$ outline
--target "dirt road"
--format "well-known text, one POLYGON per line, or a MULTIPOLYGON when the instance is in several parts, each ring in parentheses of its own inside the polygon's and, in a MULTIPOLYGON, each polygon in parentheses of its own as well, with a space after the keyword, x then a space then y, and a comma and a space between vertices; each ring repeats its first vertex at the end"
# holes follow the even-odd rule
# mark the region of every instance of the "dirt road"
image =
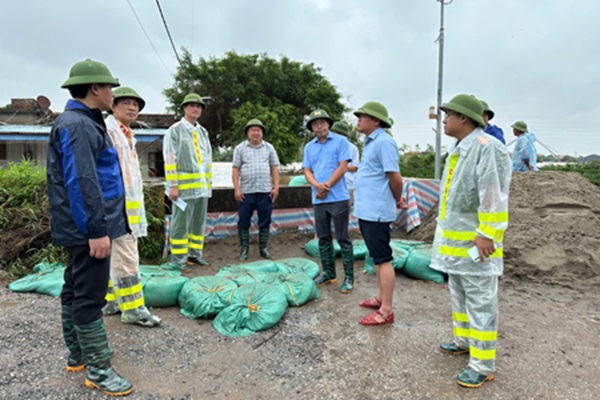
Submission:
MULTIPOLYGON (((600 293, 592 288, 582 291, 527 282, 500 283, 500 320, 497 378, 478 390, 462 389, 455 382, 455 376, 466 366, 467 358, 447 356, 437 351, 438 343, 451 337, 449 292, 444 286, 415 281, 398 275, 395 292, 396 323, 392 326, 366 328, 357 323, 368 311, 357 306, 359 301, 374 294, 375 277, 361 274, 362 262, 357 262, 357 289, 343 296, 335 285, 321 289, 322 299, 299 308, 289 308, 284 319, 275 327, 249 338, 233 339, 219 335, 209 321, 192 321, 180 314, 177 308, 154 310, 165 321, 161 328, 153 330, 121 324, 118 317, 105 318, 110 342, 117 352, 112 362, 136 387, 131 399, 553 399, 598 399, 600 390, 600 293)), ((4 282, 0 291, 0 399, 82 399, 106 397, 83 386, 84 373, 65 373, 66 351, 61 336, 58 300, 47 296, 11 293, 4 282)), ((194 271, 189 276, 214 274, 220 266, 234 262, 238 249, 235 237, 207 244, 207 257, 214 263, 211 267, 194 271)), ((302 247, 310 237, 294 234, 281 234, 271 240, 271 249, 276 256, 305 256, 302 247)), ((254 243, 251 252, 254 260, 257 252, 254 243)))

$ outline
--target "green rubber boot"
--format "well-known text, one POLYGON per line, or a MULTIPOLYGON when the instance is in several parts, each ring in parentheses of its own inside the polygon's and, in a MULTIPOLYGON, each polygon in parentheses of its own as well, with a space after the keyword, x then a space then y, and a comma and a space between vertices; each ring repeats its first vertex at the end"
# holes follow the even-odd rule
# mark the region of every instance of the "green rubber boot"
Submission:
POLYGON ((110 361, 110 350, 102 318, 95 321, 84 325, 75 325, 79 338, 81 349, 84 355, 85 362, 87 369, 87 373, 85 384, 88 387, 97 389, 108 395, 115 396, 122 396, 127 395, 133 391, 133 385, 114 370, 110 361))
POLYGON ((320 277, 315 280, 316 286, 323 286, 327 284, 337 282, 335 264, 335 257, 334 253, 333 244, 332 243, 323 246, 319 246, 319 250, 322 266, 323 271, 320 277))
POLYGON ((353 249, 351 248, 346 250, 342 248, 341 252, 344 270, 345 274, 345 278, 340 290, 341 293, 348 293, 352 291, 354 284, 354 262, 353 249))
POLYGON ((79 340, 75 327, 72 314, 73 308, 72 306, 65 306, 63 305, 61 309, 61 315, 63 335, 66 346, 69 351, 66 368, 68 372, 79 372, 85 368, 83 354, 80 347, 79 340))
POLYGON ((238 258, 240 261, 244 261, 248 259, 249 245, 249 230, 247 229, 238 228, 238 234, 240 243, 240 247, 241 249, 240 254, 238 258))
POLYGON ((462 373, 458 375, 457 379, 457 383, 461 386, 471 388, 478 388, 483 385, 486 381, 490 381, 494 379, 494 375, 484 375, 479 373, 470 367, 467 367, 462 373))
POLYGON ((259 231, 259 249, 261 257, 265 258, 266 259, 273 259, 273 258, 269 251, 267 246, 270 232, 268 228, 261 228, 259 231))
POLYGON ((453 355, 456 355, 469 354, 469 349, 460 347, 453 342, 447 342, 443 343, 440 343, 439 348, 441 352, 453 355))

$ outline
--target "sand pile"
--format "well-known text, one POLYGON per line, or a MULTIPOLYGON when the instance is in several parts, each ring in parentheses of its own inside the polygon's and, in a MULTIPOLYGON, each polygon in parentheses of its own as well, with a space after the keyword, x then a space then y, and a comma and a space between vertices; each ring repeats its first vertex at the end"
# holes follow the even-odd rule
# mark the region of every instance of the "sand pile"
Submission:
MULTIPOLYGON (((600 284, 600 188, 576 173, 546 171, 537 173, 521 173, 513 175, 510 197, 510 224, 505 236, 505 277, 510 278, 527 278, 536 281, 571 286, 600 284)), ((429 214, 423 224, 410 235, 410 239, 423 240, 433 240, 436 221, 433 214, 429 214)), ((432 212, 437 216, 437 206, 432 212)))

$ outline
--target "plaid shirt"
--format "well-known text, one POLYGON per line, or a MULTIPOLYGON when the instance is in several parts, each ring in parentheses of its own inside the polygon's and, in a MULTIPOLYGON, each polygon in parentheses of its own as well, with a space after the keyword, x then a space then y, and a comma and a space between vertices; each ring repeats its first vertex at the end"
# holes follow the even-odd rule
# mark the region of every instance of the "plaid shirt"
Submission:
POLYGON ((232 166, 239 168, 240 182, 240 190, 244 193, 268 193, 272 191, 271 167, 280 165, 279 160, 276 152, 273 146, 269 143, 263 140, 258 147, 253 147, 248 140, 237 145, 234 151, 232 166))

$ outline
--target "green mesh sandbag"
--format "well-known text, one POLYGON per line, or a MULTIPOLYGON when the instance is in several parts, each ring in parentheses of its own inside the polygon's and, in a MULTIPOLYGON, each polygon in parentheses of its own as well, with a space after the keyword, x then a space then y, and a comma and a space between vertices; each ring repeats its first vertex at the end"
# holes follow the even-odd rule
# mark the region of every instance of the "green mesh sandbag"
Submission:
POLYGON ((66 268, 65 266, 59 263, 54 263, 52 264, 45 262, 36 265, 33 270, 33 273, 17 280, 9 284, 9 289, 16 292, 33 292, 50 295, 54 297, 60 297, 61 292, 64 284, 64 272, 66 268))
POLYGON ((177 264, 173 263, 166 263, 159 265, 139 265, 140 276, 182 276, 181 268, 177 264))
POLYGON ((213 325, 220 334, 228 336, 247 336, 253 334, 258 331, 268 329, 276 325, 283 316, 288 306, 288 303, 285 296, 280 288, 276 286, 263 283, 256 283, 242 286, 235 290, 232 295, 230 305, 221 311, 213 321, 213 325))
MULTIPOLYGON (((409 251, 399 247, 395 247, 390 244, 392 250, 392 254, 393 258, 392 263, 394 270, 402 270, 405 266, 406 261, 409 255, 409 251)), ((365 260, 365 264, 363 270, 364 273, 371 274, 375 274, 374 259, 368 255, 368 251, 365 260)))
POLYGON ((415 248, 410 252, 403 271, 404 274, 415 279, 431 281, 438 283, 444 283, 444 274, 430 268, 432 245, 426 245, 424 246, 415 248))
POLYGON ((310 277, 311 279, 317 277, 320 273, 320 268, 319 264, 311 260, 304 258, 287 258, 274 261, 278 267, 280 272, 287 275, 292 274, 303 273, 310 277))
POLYGON ((180 307, 180 312, 184 315, 192 319, 204 318, 211 317, 217 314, 228 305, 231 294, 238 287, 236 283, 225 277, 213 276, 203 276, 194 278, 186 282, 180 292, 178 300, 180 307))
POLYGON ((267 279, 270 274, 263 272, 258 271, 254 271, 246 269, 241 265, 235 265, 231 266, 227 266, 222 268, 217 272, 216 276, 224 277, 233 281, 239 286, 250 284, 254 283, 263 282, 267 279))
POLYGON ((308 181, 307 181, 305 176, 304 175, 300 175, 292 178, 288 185, 289 186, 303 186, 308 185, 308 181))
POLYGON ((360 239, 356 239, 352 241, 353 249, 353 256, 354 260, 360 260, 365 259, 368 253, 368 250, 364 240, 360 239))
MULTIPOLYGON (((312 257, 316 258, 320 258, 319 246, 318 244, 319 240, 317 239, 312 239, 305 245, 305 249, 306 253, 312 257)), ((334 253, 336 257, 340 255, 341 253, 341 248, 337 240, 333 240, 333 245, 334 253)))
POLYGON ((368 252, 365 258, 365 261, 363 269, 363 273, 373 275, 376 273, 373 258, 368 255, 368 252))
POLYGON ((312 300, 320 299, 320 293, 313 279, 303 273, 298 274, 283 275, 279 286, 285 295, 288 303, 291 306, 300 306, 312 300))
POLYGON ((258 260, 258 261, 236 264, 227 267, 231 267, 242 268, 251 271, 256 271, 266 273, 276 273, 280 271, 275 261, 271 260, 258 260))
POLYGON ((177 305, 180 292, 185 283, 190 279, 184 276, 160 275, 156 274, 151 276, 145 275, 141 276, 145 301, 145 305, 151 307, 168 307, 177 305))
POLYGON ((409 251, 413 249, 414 248, 421 247, 424 245, 428 244, 428 242, 402 239, 391 239, 390 244, 391 248, 402 248, 409 251))

